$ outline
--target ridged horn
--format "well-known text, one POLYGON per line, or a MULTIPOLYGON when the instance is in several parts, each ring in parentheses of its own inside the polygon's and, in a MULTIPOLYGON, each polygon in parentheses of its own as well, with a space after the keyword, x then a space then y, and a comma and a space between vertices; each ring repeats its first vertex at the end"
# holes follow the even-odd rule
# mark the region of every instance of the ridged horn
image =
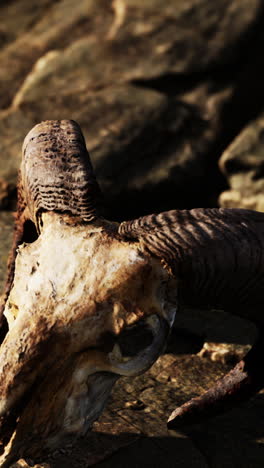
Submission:
POLYGON ((101 193, 95 177, 83 135, 78 124, 71 120, 52 121, 45 121, 37 125, 29 132, 24 141, 21 169, 21 182, 26 203, 33 221, 39 229, 38 215, 43 211, 67 212, 88 222, 93 221, 98 215, 98 206, 100 202, 101 193))
POLYGON ((180 429, 191 424, 201 423, 208 418, 221 414, 241 402, 252 396, 264 386, 264 378, 263 369, 264 359, 263 355, 264 345, 264 331, 261 329, 258 340, 246 356, 228 373, 224 377, 220 379, 205 393, 188 401, 181 406, 175 409, 169 417, 167 425, 169 429, 180 429))

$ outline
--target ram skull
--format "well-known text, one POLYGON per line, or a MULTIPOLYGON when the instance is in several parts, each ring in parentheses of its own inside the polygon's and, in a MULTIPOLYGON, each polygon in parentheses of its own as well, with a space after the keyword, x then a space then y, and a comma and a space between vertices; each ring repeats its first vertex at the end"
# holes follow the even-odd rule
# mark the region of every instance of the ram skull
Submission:
MULTIPOLYGON (((202 209, 187 211, 174 211, 148 216, 119 224, 105 220, 100 213, 101 193, 95 178, 81 130, 74 121, 45 121, 34 127, 25 138, 18 187, 18 208, 13 247, 10 257, 3 309, 2 324, 3 341, 0 350, 0 406, 2 449, 2 466, 7 466, 15 455, 37 456, 40 446, 48 451, 62 445, 67 438, 84 434, 101 413, 113 385, 121 375, 134 376, 147 370, 162 352, 174 320, 178 302, 177 296, 179 290, 181 301, 194 305, 217 304, 251 317, 263 330, 262 295, 264 284, 262 253, 264 241, 264 214, 244 210, 202 209), (128 357, 122 348, 122 337, 132 340, 138 328, 145 330, 146 336, 143 347, 128 357)), ((254 349, 226 376, 204 395, 192 400, 176 410, 170 419, 169 426, 174 427, 185 422, 190 422, 220 410, 259 389, 263 384, 263 374, 259 370, 263 364, 262 353, 258 350, 263 346, 262 332, 254 349)))

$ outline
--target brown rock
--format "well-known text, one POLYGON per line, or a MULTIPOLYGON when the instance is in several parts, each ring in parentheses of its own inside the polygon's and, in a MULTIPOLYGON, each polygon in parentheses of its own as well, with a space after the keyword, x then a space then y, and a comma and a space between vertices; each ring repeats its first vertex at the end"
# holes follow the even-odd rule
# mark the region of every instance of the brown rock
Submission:
MULTIPOLYGON (((39 6, 39 18, 33 8, 29 17, 28 8, 24 9, 25 22, 32 21, 33 26, 25 28, 25 33, 20 35, 13 41, 3 48, 0 54, 2 65, 0 72, 0 87, 2 91, 0 95, 0 107, 7 107, 11 102, 14 95, 20 86, 36 60, 48 51, 57 48, 63 48, 83 34, 92 33, 95 29, 100 37, 103 30, 108 28, 108 19, 107 11, 112 17, 111 8, 108 1, 104 1, 95 4, 92 0, 85 0, 77 4, 71 0, 64 0, 57 2, 46 2, 45 9, 42 1, 42 8, 39 6), (47 14, 43 14, 45 10, 47 14)), ((14 21, 14 17, 15 11, 6 10, 4 15, 14 21)))
MULTIPOLYGON (((19 88, 35 61, 46 52, 57 48, 61 49, 83 36, 88 36, 88 42, 103 42, 102 47, 98 43, 92 47, 92 56, 103 62, 105 57, 109 57, 112 64, 111 81, 116 78, 113 69, 126 80, 137 79, 148 79, 172 72, 185 73, 200 71, 219 63, 226 63, 236 53, 242 37, 254 23, 261 7, 261 0, 234 0, 230 1, 220 0, 212 6, 207 0, 200 0, 194 4, 192 0, 171 1, 165 3, 161 0, 149 0, 143 3, 138 0, 130 0, 126 2, 119 0, 95 2, 86 0, 77 5, 71 0, 63 0, 54 4, 42 2, 37 13, 33 13, 32 19, 33 27, 4 48, 0 56, 1 62, 0 87, 3 91, 0 97, 1 107, 6 107, 11 101, 14 94, 19 88), (12 83, 12 89, 6 89, 7 82, 12 83), (46 7, 46 14, 42 14, 46 7)), ((13 12, 6 8, 5 15, 12 18, 13 12)), ((89 62, 89 48, 83 58, 89 62)), ((107 76, 109 70, 105 69, 107 76)))
MULTIPOLYGON (((128 185, 135 186, 135 178, 140 169, 138 164, 145 152, 150 157, 154 146, 160 146, 162 129, 165 123, 162 123, 169 111, 167 98, 157 92, 128 86, 105 88, 94 95, 88 93, 70 94, 67 91, 57 94, 55 89, 54 95, 49 98, 36 100, 29 106, 27 102, 21 104, 20 108, 7 110, 0 120, 0 128, 2 137, 0 143, 1 152, 5 157, 0 164, 0 174, 3 179, 14 185, 16 181, 17 171, 21 157, 21 145, 25 135, 39 119, 47 119, 52 111, 53 117, 58 119, 64 115, 69 116, 83 125, 84 131, 99 178, 105 187, 111 186, 111 192, 107 190, 109 196, 113 196, 114 192, 119 193, 128 185), (142 147, 141 138, 145 139, 146 149, 142 147), (156 134, 153 139, 153 130, 156 134)), ((150 165, 151 161, 146 161, 150 165)))
POLYGON ((138 214, 137 208, 143 190, 145 203, 140 214, 151 211, 193 205, 193 201, 202 206, 205 195, 218 190, 210 176, 215 144, 221 139, 221 111, 233 93, 233 83, 201 75, 234 60, 242 40, 247 37, 258 18, 261 8, 261 1, 218 0, 212 9, 209 0, 200 0, 193 5, 193 0, 170 1, 150 0, 144 3, 134 0, 93 1, 85 0, 73 8, 73 0, 50 1, 42 0, 33 12, 24 0, 20 3, 21 23, 16 32, 14 15, 16 2, 0 7, 6 18, 3 35, 9 26, 13 37, 7 38, 1 51, 0 88, 0 107, 12 106, 0 113, 1 150, 0 175, 14 189, 23 137, 34 124, 45 119, 73 118, 79 122, 84 130, 98 177, 107 193, 107 202, 114 207, 111 214, 118 217, 125 207, 128 218, 138 214), (162 92, 146 89, 155 86, 162 92), (168 75, 174 78, 166 85, 168 75), (163 85, 155 82, 165 78, 163 85))
POLYGON ((230 88, 210 91, 210 83, 203 84, 179 97, 168 96, 157 91, 129 84, 118 84, 91 91, 85 89, 85 77, 80 78, 76 91, 76 83, 72 78, 73 69, 65 70, 64 81, 62 88, 54 70, 52 81, 45 94, 42 88, 50 62, 56 67, 56 53, 51 53, 39 61, 44 63, 42 68, 37 64, 16 97, 16 106, 0 114, 0 129, 2 136, 0 143, 1 152, 6 155, 6 164, 0 163, 0 176, 14 186, 20 159, 20 149, 24 136, 35 123, 47 119, 52 115, 54 119, 69 117, 75 120, 82 126, 91 156, 100 184, 107 195, 106 202, 111 209, 110 215, 118 217, 126 211, 126 216, 131 217, 139 213, 140 202, 140 215, 150 211, 173 208, 186 205, 186 200, 195 193, 200 200, 204 192, 209 192, 206 182, 209 161, 207 156, 218 137, 220 110, 231 94, 230 88), (163 206, 166 199, 167 205, 163 206))
POLYGON ((264 118, 263 114, 247 126, 224 152, 220 160, 220 168, 225 175, 230 185, 230 189, 221 194, 220 199, 221 206, 226 207, 238 207, 260 211, 264 211, 264 118))
POLYGON ((0 44, 2 48, 11 42, 15 41, 19 37, 35 26, 36 23, 40 21, 42 16, 44 16, 48 9, 52 4, 53 0, 40 0, 33 6, 28 0, 12 1, 6 1, 2 0, 0 6, 0 16, 5 19, 1 23, 0 29, 2 40, 0 44))
POLYGON ((20 459, 20 460, 10 466, 10 468, 51 468, 49 464, 44 463, 42 464, 38 464, 33 466, 32 464, 29 465, 24 459, 20 459))

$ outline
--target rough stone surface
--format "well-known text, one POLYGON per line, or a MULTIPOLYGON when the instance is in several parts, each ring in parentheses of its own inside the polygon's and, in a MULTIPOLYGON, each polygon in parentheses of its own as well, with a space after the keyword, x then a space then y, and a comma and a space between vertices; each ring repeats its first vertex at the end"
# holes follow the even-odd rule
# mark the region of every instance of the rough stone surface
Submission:
POLYGON ((167 208, 174 208, 182 203, 180 196, 188 200, 190 184, 192 188, 191 194, 203 192, 206 185, 201 190, 201 180, 205 180, 208 170, 208 161, 205 156, 210 149, 218 132, 216 120, 212 116, 227 97, 219 92, 212 93, 211 100, 209 86, 198 87, 193 93, 186 94, 184 100, 174 97, 169 97, 158 91, 127 84, 114 84, 92 92, 85 90, 76 92, 76 84, 65 72, 65 86, 61 86, 59 78, 54 85, 49 86, 46 93, 40 92, 38 83, 33 84, 20 98, 19 105, 2 112, 2 120, 0 115, 0 129, 2 136, 0 143, 0 150, 5 157, 0 164, 0 176, 14 186, 16 179, 17 169, 20 163, 21 145, 25 135, 39 120, 49 119, 52 114, 52 119, 72 118, 80 124, 84 133, 98 179, 106 196, 107 205, 112 207, 112 216, 119 215, 126 208, 128 215, 132 216, 137 212, 138 200, 142 197, 141 213, 164 208, 164 198, 170 204, 167 208), (198 109, 195 100, 207 96, 211 110, 205 108, 198 109))
MULTIPOLYGON (((5 19, 0 32, 0 56, 1 60, 0 81, 0 153, 0 176, 9 187, 14 187, 20 158, 20 149, 24 136, 34 124, 45 119, 75 118, 84 130, 99 180, 107 191, 107 201, 113 208, 110 215, 121 217, 125 208, 128 218, 137 215, 142 192, 145 200, 140 214, 155 210, 215 203, 223 180, 217 171, 216 161, 226 141, 229 141, 239 123, 230 124, 233 115, 242 114, 242 121, 247 113, 247 104, 241 114, 240 101, 248 94, 243 87, 246 61, 251 59, 250 44, 258 41, 258 31, 262 31, 261 22, 263 6, 261 0, 219 0, 212 6, 208 0, 171 0, 165 3, 160 0, 149 0, 145 2, 117 0, 83 1, 77 6, 72 0, 49 1, 41 0, 34 10, 26 0, 0 4, 0 13, 5 19), (230 122, 226 121, 226 109, 231 101, 230 122), (21 19, 16 28, 17 16, 21 19)), ((252 71, 253 94, 260 77, 252 71)), ((2 189, 0 197, 6 199, 6 189, 2 189)))
POLYGON ((2 31, 2 37, 6 37, 6 41, 2 39, 1 68, 0 80, 2 92, 1 103, 3 107, 11 102, 13 94, 20 86, 35 61, 46 52, 57 48, 62 49, 70 43, 77 41, 82 36, 87 36, 91 46, 85 49, 81 58, 89 62, 89 58, 97 59, 102 65, 107 55, 111 60, 111 69, 116 69, 116 73, 108 67, 106 71, 111 74, 110 78, 125 79, 152 78, 172 72, 182 73, 197 72, 221 62, 225 63, 237 53, 243 34, 247 33, 254 22, 261 7, 261 0, 246 0, 236 1, 218 0, 214 7, 206 0, 170 1, 165 4, 160 0, 148 0, 143 3, 137 0, 119 0, 94 2, 90 0, 86 0, 77 5, 71 0, 63 0, 53 3, 46 0, 40 2, 37 10, 29 9, 26 1, 24 0, 20 8, 22 18, 18 33, 13 34, 13 41, 8 37, 9 25, 14 20, 15 8, 2 7, 1 13, 7 18, 7 24, 2 31), (10 80, 13 88, 7 93, 6 84, 10 80))
POLYGON ((225 175, 229 183, 231 189, 221 194, 220 199, 221 206, 226 207, 240 207, 248 209, 253 209, 259 211, 264 211, 264 116, 262 115, 246 127, 225 151, 220 160, 220 167, 225 175))
POLYGON ((45 463, 41 464, 34 465, 34 467, 31 463, 30 466, 24 459, 20 459, 22 460, 19 460, 15 463, 10 466, 10 468, 50 468, 50 465, 45 463))

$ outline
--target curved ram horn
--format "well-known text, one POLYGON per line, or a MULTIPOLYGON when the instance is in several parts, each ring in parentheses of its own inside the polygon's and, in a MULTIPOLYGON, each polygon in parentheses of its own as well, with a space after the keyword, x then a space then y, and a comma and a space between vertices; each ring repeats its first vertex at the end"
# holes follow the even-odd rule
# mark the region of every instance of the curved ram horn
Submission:
POLYGON ((87 222, 94 220, 98 215, 98 206, 101 192, 95 178, 83 135, 78 124, 70 119, 60 121, 45 121, 37 125, 29 132, 24 141, 21 169, 21 182, 24 198, 32 220, 40 230, 39 219, 41 211, 67 212, 87 222))
POLYGON ((203 395, 191 400, 175 410, 170 417, 168 425, 172 429, 190 423, 197 422, 207 416, 211 416, 226 409, 251 395, 264 386, 263 363, 264 339, 262 335, 263 317, 264 264, 263 260, 264 242, 264 214, 247 210, 233 209, 195 209, 190 211, 178 210, 143 217, 136 220, 120 223, 119 232, 122 238, 140 241, 143 250, 160 259, 180 281, 179 294, 184 305, 203 307, 208 305, 224 308, 252 320, 260 330, 259 340, 245 358, 229 373, 203 395))

